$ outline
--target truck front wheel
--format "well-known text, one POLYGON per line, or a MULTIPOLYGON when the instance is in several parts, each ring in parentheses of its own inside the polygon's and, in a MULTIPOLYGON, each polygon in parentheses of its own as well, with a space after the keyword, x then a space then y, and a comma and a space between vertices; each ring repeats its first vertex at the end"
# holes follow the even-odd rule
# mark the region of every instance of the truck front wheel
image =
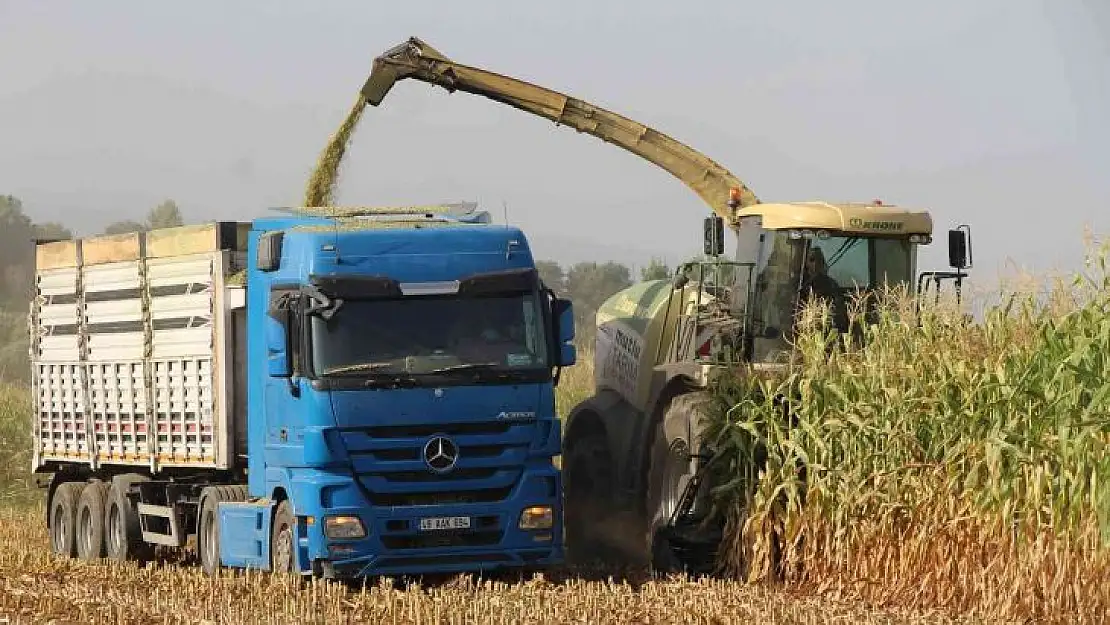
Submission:
POLYGON ((271 534, 271 570, 276 573, 292 573, 295 568, 294 548, 295 544, 293 511, 289 500, 283 500, 278 505, 273 518, 271 534))
POLYGON ((73 557, 77 556, 76 537, 76 525, 78 500, 82 490, 86 485, 82 482, 66 482, 57 486, 50 501, 49 528, 52 551, 57 555, 65 557, 73 557))

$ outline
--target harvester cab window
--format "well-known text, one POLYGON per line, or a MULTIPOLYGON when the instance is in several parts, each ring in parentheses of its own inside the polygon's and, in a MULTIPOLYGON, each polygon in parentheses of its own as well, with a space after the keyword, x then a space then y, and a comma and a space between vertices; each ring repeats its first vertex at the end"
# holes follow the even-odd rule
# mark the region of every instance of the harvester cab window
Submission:
POLYGON ((912 247, 907 239, 834 236, 823 239, 813 239, 812 246, 822 251, 827 261, 828 273, 844 290, 857 289, 875 290, 888 285, 908 284, 911 280, 913 269, 911 262, 912 247))
POLYGON ((806 246, 803 240, 790 238, 787 233, 779 231, 766 231, 760 248, 755 271, 756 276, 752 312, 752 328, 754 336, 753 359, 758 362, 775 361, 789 353, 791 348, 787 340, 794 323, 793 316, 806 246))

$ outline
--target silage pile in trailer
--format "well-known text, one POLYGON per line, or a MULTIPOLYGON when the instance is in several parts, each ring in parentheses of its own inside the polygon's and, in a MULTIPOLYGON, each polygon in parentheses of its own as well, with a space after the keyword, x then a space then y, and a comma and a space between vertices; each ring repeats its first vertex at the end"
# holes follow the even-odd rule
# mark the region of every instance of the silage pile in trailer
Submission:
POLYGON ((718 408, 711 434, 725 463, 717 467, 727 483, 719 493, 730 505, 750 497, 750 515, 732 514, 721 564, 754 580, 770 574, 774 544, 783 546, 784 581, 883 602, 889 601, 1016 617, 1085 619, 1110 613, 1110 358, 1110 286, 1104 249, 1087 265, 1092 271, 1058 287, 1047 302, 1012 293, 981 322, 969 323, 955 307, 927 306, 918 313, 906 297, 891 297, 860 346, 837 349, 818 323, 820 307, 807 311, 797 345, 801 357, 786 377, 760 382, 725 376, 716 387, 718 408), (754 488, 741 470, 752 457, 766 455, 764 472, 754 488), (790 397, 795 427, 788 427, 775 397, 790 397))

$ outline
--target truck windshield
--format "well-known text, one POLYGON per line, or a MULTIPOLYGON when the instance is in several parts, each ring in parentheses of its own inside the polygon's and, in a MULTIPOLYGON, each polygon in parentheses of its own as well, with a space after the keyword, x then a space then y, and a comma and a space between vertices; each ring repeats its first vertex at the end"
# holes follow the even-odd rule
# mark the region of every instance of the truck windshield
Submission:
POLYGON ((426 296, 389 299, 347 301, 329 321, 313 315, 311 323, 311 348, 314 371, 323 376, 367 376, 404 374, 410 376, 463 374, 469 377, 490 373, 494 375, 526 371, 547 373, 548 369, 546 337, 539 298, 534 292, 475 296, 426 296))

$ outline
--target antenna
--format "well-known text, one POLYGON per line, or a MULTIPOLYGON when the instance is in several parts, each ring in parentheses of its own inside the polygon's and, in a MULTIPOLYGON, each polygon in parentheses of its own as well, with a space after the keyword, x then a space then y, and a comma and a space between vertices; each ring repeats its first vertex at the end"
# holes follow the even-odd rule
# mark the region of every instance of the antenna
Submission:
POLYGON ((505 227, 508 228, 509 225, 507 201, 503 199, 502 202, 503 206, 504 222, 505 227))

